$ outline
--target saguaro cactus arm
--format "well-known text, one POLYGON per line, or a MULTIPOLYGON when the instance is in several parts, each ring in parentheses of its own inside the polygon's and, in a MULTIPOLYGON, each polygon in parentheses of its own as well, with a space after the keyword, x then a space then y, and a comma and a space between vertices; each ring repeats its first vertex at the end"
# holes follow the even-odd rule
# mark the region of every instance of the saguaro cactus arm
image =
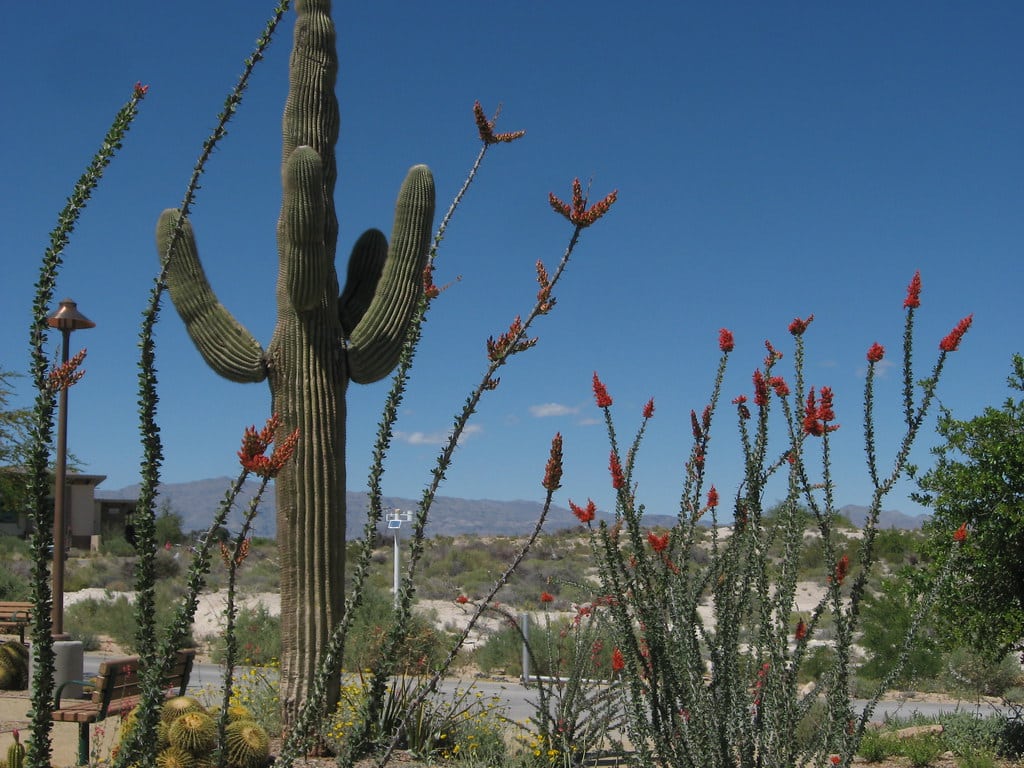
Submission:
POLYGON ((379 229, 373 228, 363 233, 354 245, 349 259, 345 286, 339 298, 339 317, 345 337, 349 337, 371 304, 384 267, 388 252, 388 244, 386 236, 379 229))
POLYGON ((333 254, 328 254, 324 238, 326 211, 321 158, 312 147, 303 146, 297 148, 286 160, 282 174, 283 198, 278 235, 280 266, 286 291, 295 310, 302 312, 317 306, 323 298, 329 275, 333 281, 333 254))
MULTIPOLYGON (((193 230, 189 222, 185 221, 167 267, 166 282, 174 304, 198 350, 211 368, 220 375, 230 380, 245 383, 263 381, 267 373, 262 347, 219 301, 210 286, 198 256, 193 230)), ((175 208, 163 211, 158 221, 156 233, 158 251, 162 256, 166 254, 180 214, 175 208)))
POLYGON ((371 304, 352 331, 348 341, 349 376, 353 382, 366 383, 376 381, 388 375, 398 361, 405 339, 408 322, 416 308, 422 292, 422 276, 428 253, 434 214, 434 182, 430 170, 423 164, 411 168, 401 188, 396 206, 392 238, 387 258, 371 304))

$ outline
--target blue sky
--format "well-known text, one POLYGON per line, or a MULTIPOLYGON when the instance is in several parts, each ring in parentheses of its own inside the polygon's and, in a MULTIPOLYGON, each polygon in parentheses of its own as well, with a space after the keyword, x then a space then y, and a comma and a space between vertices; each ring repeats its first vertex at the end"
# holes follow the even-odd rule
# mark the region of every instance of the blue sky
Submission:
MULTIPOLYGON (((623 437, 633 435, 643 403, 654 396, 657 408, 638 465, 639 496, 652 512, 675 513, 689 438, 689 411, 702 409, 710 393, 720 327, 732 328, 738 341, 724 388, 725 401, 751 390, 750 375, 763 359, 765 338, 790 351, 789 320, 815 313, 807 338, 809 384, 833 386, 841 430, 834 435, 839 504, 868 502, 860 426, 865 350, 877 340, 896 358, 902 333, 904 287, 919 268, 924 282, 916 361, 925 376, 942 335, 971 311, 975 326, 949 364, 938 398, 963 418, 1004 400, 1011 353, 1020 351, 1020 245, 1024 238, 1024 102, 1020 99, 1024 6, 1010 2, 861 4, 600 2, 487 4, 383 2, 337 6, 342 122, 337 193, 342 260, 360 231, 374 225, 389 231, 395 193, 407 167, 421 161, 433 167, 443 212, 478 150, 471 104, 504 105, 499 130, 527 129, 524 140, 494 149, 441 247, 437 283, 463 278, 434 305, 385 479, 386 494, 418 497, 449 424, 486 365, 484 342, 533 304, 535 260, 554 266, 572 231, 546 204, 549 191, 568 197, 572 178, 592 179, 594 197, 619 189, 612 213, 585 233, 549 316, 535 328, 540 344, 503 371, 501 387, 485 399, 441 492, 469 498, 542 499, 540 481, 552 435, 564 434, 567 472, 556 502, 593 500, 609 508, 608 446, 589 388, 594 370, 607 382, 623 437)), ((39 260, 62 204, 136 80, 151 86, 139 117, 86 210, 66 254, 56 298, 71 296, 98 327, 73 335, 73 348, 88 347, 87 376, 71 393, 69 448, 112 489, 138 481, 135 348, 140 318, 157 267, 153 231, 157 214, 180 201, 192 165, 273 4, 233 0, 196 6, 109 1, 100 12, 88 3, 12 4, 0 33, 7 118, 0 122, 3 184, 0 367, 26 370, 28 313, 39 260)), ((279 203, 280 120, 293 18, 290 12, 204 179, 193 218, 204 266, 221 300, 265 345, 274 324, 275 226, 279 203)), ((241 430, 269 415, 266 385, 231 385, 207 369, 168 304, 157 335, 166 482, 234 475, 241 430)), ((385 384, 349 387, 348 486, 362 490, 385 384)), ((735 490, 740 465, 732 414, 724 408, 709 457, 709 478, 727 496, 735 490)), ((881 456, 891 456, 900 421, 898 372, 890 368, 878 383, 881 456)), ((918 513, 903 483, 886 506, 918 513)), ((934 417, 913 458, 927 467, 934 417)))

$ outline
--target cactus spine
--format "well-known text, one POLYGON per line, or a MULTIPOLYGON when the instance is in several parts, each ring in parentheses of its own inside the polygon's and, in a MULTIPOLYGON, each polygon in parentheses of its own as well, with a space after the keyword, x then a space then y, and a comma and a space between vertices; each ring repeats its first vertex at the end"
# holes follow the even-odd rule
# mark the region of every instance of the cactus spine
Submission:
MULTIPOLYGON (((297 428, 301 437, 294 457, 276 479, 277 533, 281 564, 281 700, 284 725, 292 723, 310 690, 320 655, 341 613, 343 602, 345 523, 345 393, 348 382, 367 383, 386 377, 399 360, 408 324, 422 293, 422 278, 433 224, 434 192, 432 176, 425 166, 412 167, 400 190, 390 246, 381 232, 370 229, 354 244, 345 289, 339 296, 335 259, 338 225, 332 197, 337 174, 334 151, 340 124, 334 89, 338 61, 329 0, 299 0, 290 64, 289 91, 284 111, 282 167, 283 199, 278 228, 277 324, 266 351, 220 303, 205 278, 191 227, 184 223, 183 235, 170 253, 166 281, 174 303, 201 355, 218 374, 237 382, 269 381, 273 411, 281 418, 280 440, 297 428)), ((160 256, 166 255, 179 214, 165 210, 156 228, 160 256)), ((341 681, 337 676, 328 692, 327 711, 333 711, 341 681)))

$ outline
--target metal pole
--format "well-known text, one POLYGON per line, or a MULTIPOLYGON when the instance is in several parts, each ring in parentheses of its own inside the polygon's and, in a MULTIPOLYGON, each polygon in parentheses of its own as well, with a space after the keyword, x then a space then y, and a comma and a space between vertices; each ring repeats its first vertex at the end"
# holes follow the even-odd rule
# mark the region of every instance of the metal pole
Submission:
MULTIPOLYGON (((70 636, 64 634, 63 627, 65 529, 67 517, 66 473, 67 455, 68 387, 61 387, 59 398, 59 414, 56 452, 54 520, 52 577, 53 589, 51 618, 52 622, 52 637, 56 640, 68 640, 70 636)), ((69 346, 70 328, 62 328, 62 365, 69 361, 69 346)))
POLYGON ((394 605, 397 610, 399 603, 399 574, 400 568, 399 564, 400 556, 400 548, 399 544, 400 532, 400 526, 394 529, 394 566, 393 583, 394 605))
POLYGON ((525 612, 520 614, 520 625, 523 643, 521 663, 522 667, 522 680, 524 685, 529 685, 530 679, 530 659, 528 646, 529 632, 529 614, 525 612))

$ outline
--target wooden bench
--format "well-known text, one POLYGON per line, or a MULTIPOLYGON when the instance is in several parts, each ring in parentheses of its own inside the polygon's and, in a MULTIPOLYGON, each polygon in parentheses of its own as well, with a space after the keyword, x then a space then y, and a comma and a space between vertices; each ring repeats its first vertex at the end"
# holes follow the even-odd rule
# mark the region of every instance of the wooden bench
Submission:
MULTIPOLYGON (((57 689, 52 714, 53 721, 79 723, 78 765, 88 765, 89 758, 90 725, 116 715, 126 716, 140 702, 142 692, 138 657, 120 657, 106 660, 100 663, 98 675, 91 681, 67 681, 57 689), (88 687, 91 691, 87 698, 66 700, 61 700, 64 688, 69 685, 80 685, 88 687)), ((183 695, 187 688, 195 656, 195 649, 183 649, 176 652, 173 665, 164 678, 162 686, 165 698, 183 695)))
POLYGON ((0 601, 0 631, 4 634, 18 634, 20 642, 24 645, 25 639, 25 631, 31 625, 32 602, 0 601))

